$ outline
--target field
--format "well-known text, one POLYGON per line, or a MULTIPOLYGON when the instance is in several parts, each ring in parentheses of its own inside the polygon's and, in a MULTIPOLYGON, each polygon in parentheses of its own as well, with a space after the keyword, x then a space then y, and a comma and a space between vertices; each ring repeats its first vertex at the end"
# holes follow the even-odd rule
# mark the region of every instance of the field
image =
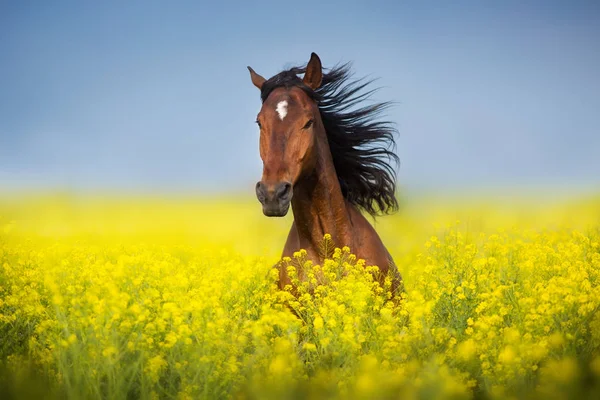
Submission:
POLYGON ((320 267, 304 262, 301 251, 288 264, 290 270, 305 268, 311 281, 299 283, 299 297, 276 290, 272 266, 277 262, 291 219, 265 219, 255 199, 174 197, 78 196, 66 195, 4 196, 0 203, 0 388, 5 398, 97 398, 188 399, 213 398, 275 399, 298 398, 600 398, 600 196, 585 196, 549 201, 548 197, 404 198, 398 214, 378 218, 375 224, 404 277, 405 292, 399 301, 390 301, 386 288, 374 283, 370 268, 351 255, 352 249, 339 249, 320 267))

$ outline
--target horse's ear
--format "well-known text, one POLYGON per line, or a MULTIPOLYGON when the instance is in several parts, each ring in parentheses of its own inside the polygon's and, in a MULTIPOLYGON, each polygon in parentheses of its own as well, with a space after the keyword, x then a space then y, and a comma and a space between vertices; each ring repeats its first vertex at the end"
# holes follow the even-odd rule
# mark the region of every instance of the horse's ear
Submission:
POLYGON ((249 70, 252 82, 260 91, 263 85, 266 80, 265 78, 258 74, 249 66, 248 65, 248 70, 249 70))
POLYGON ((303 80, 304 84, 315 90, 321 86, 322 80, 322 66, 321 61, 317 54, 313 52, 309 61, 307 65, 305 74, 303 80))

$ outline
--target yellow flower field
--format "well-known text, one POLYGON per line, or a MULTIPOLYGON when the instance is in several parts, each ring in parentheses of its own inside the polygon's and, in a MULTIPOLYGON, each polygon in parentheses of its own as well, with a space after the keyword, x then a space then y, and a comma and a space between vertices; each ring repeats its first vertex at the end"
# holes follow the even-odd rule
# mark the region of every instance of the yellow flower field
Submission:
POLYGON ((276 290, 272 266, 277 262, 291 219, 264 218, 255 199, 225 198, 39 195, 35 196, 4 196, 0 203, 0 392, 18 398, 218 398, 269 399, 302 398, 591 398, 600 398, 600 196, 591 196, 550 201, 547 197, 478 199, 456 198, 405 198, 397 215, 377 218, 375 225, 403 274, 405 290, 401 299, 394 299, 371 278, 376 269, 356 259, 348 248, 338 249, 319 267, 304 261, 302 251, 286 263, 291 273, 305 268, 309 281, 299 282, 298 297, 276 290))

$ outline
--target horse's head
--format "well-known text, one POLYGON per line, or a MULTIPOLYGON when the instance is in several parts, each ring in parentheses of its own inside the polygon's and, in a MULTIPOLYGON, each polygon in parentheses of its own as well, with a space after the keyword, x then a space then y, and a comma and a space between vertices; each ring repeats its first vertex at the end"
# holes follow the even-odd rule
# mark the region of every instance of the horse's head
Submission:
MULTIPOLYGON (((283 216, 287 214, 293 194, 294 186, 300 178, 314 168, 317 157, 315 145, 317 132, 324 129, 317 104, 309 94, 320 86, 323 78, 321 60, 313 52, 303 79, 296 84, 285 84, 274 88, 263 100, 263 104, 256 121, 260 130, 260 156, 263 162, 263 172, 261 181, 256 184, 256 194, 263 207, 263 213, 267 216, 283 216)), ((248 67, 253 84, 262 91, 267 80, 248 67)))

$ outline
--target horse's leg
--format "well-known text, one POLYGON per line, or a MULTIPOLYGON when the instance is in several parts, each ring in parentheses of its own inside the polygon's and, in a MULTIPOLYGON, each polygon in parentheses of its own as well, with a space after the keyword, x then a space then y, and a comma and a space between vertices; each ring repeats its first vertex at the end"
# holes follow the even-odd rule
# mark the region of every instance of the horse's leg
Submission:
MULTIPOLYGON (((293 258, 293 253, 299 249, 299 242, 298 235, 294 222, 292 225, 282 253, 282 257, 288 257, 293 258)), ((274 267, 279 270, 279 275, 278 286, 279 290, 284 290, 286 285, 291 285, 291 280, 287 273, 287 267, 281 259, 274 267)), ((301 319, 297 312, 289 304, 285 304, 292 314, 294 314, 297 318, 301 319)), ((291 293, 295 296, 297 295, 295 288, 292 287, 291 293)))

